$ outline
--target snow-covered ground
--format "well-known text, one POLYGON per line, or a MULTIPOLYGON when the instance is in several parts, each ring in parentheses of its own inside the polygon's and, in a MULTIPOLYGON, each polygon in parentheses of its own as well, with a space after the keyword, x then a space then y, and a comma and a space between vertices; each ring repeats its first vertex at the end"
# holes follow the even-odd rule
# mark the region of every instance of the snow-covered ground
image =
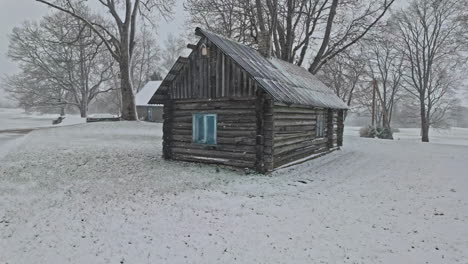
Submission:
MULTIPOLYGON (((430 142, 440 144, 461 145, 468 146, 468 128, 461 128, 453 127, 455 128, 443 129, 438 129, 430 128, 430 142)), ((417 142, 421 141, 420 129, 416 128, 402 128, 393 135, 395 140, 399 140, 417 142)), ((345 127, 345 135, 359 136, 360 127, 345 127)))
POLYGON ((318 159, 278 171, 270 175, 248 175, 212 166, 163 160, 161 156, 161 125, 139 122, 117 122, 113 123, 97 123, 34 131, 26 136, 19 149, 5 157, 0 164, 0 263, 372 263, 468 263, 468 147, 443 144, 424 144, 410 140, 388 140, 365 139, 347 134, 343 149, 318 159))
POLYGON ((16 148, 23 140, 23 136, 34 129, 49 127, 55 127, 79 124, 86 122, 86 119, 75 115, 67 115, 65 119, 59 125, 52 125, 52 120, 56 119, 59 115, 47 114, 42 115, 37 113, 25 113, 23 109, 0 108, 0 159, 16 148))
MULTIPOLYGON (((29 114, 25 113, 23 109, 18 109, 0 108, 0 131, 4 130, 21 129, 25 129, 45 127, 52 127, 52 120, 56 119, 59 115, 50 114, 46 114, 42 115, 37 113, 29 114)), ((76 115, 67 115, 61 124, 57 125, 59 126, 70 125, 82 123, 86 123, 86 119, 76 115)))

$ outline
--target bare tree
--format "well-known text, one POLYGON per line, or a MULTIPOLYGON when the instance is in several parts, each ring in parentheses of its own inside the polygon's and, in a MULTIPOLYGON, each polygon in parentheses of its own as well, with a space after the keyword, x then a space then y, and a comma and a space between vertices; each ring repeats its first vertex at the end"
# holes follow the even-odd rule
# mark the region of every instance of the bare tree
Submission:
POLYGON ((366 51, 365 58, 367 62, 368 72, 369 78, 374 82, 371 89, 376 89, 376 104, 378 107, 378 118, 379 126, 390 129, 394 107, 398 98, 402 81, 403 69, 403 56, 394 46, 394 40, 386 30, 380 32, 380 36, 375 34, 368 40, 363 43, 366 51))
POLYGON ((363 79, 366 75, 366 64, 363 58, 363 54, 361 50, 352 52, 347 51, 335 57, 322 67, 322 69, 317 73, 318 78, 334 91, 336 95, 342 99, 350 107, 352 103, 357 90, 363 90, 362 85, 366 85, 363 79))
MULTIPOLYGON (((459 16, 458 19, 462 24, 461 30, 459 36, 459 40, 461 43, 461 47, 463 47, 464 51, 468 53, 468 1, 465 1, 463 5, 462 6, 462 11, 459 16)), ((466 61, 468 62, 468 58, 466 61)))
POLYGON ((140 91, 146 83, 150 80, 150 76, 156 71, 160 71, 160 65, 161 57, 160 50, 153 32, 144 27, 142 31, 136 38, 138 44, 135 48, 134 57, 132 61, 132 65, 131 70, 132 79, 136 92, 140 91))
POLYGON ((252 46, 259 45, 265 35, 270 37, 273 41, 272 51, 274 56, 301 66, 306 62, 309 56, 313 58, 311 63, 307 66, 310 72, 315 74, 329 61, 355 44, 368 33, 387 12, 395 0, 361 1, 315 0, 187 0, 186 8, 191 15, 191 22, 205 27, 218 33, 252 46))
POLYGON ((82 117, 86 117, 89 104, 100 94, 113 89, 107 85, 112 76, 113 61, 104 48, 102 40, 93 33, 85 23, 72 17, 58 13, 43 18, 40 24, 26 23, 21 27, 14 29, 10 37, 9 57, 20 65, 21 73, 6 78, 10 93, 16 94, 16 98, 24 104, 28 104, 31 107, 35 106, 56 105, 64 108, 67 104, 78 108, 82 117))
POLYGON ((407 9, 399 11, 391 20, 396 30, 397 41, 395 43, 404 57, 404 65, 405 69, 402 80, 407 92, 419 100, 422 141, 429 142, 429 129, 431 125, 442 119, 452 103, 450 95, 456 85, 454 73, 459 55, 457 51, 460 44, 455 40, 461 24, 455 19, 459 16, 461 0, 413 0, 407 9))
POLYGON ((169 34, 167 39, 166 39, 164 43, 163 50, 161 58, 161 69, 158 69, 164 73, 167 73, 175 63, 179 56, 183 55, 183 53, 186 47, 186 42, 182 37, 178 36, 174 36, 173 34, 169 34))
POLYGON ((144 17, 149 18, 151 12, 156 11, 161 15, 166 17, 171 14, 171 9, 175 0, 97 0, 110 15, 114 22, 112 26, 102 21, 79 12, 77 8, 84 1, 74 0, 36 0, 36 1, 66 13, 84 22, 93 32, 99 36, 107 49, 119 65, 122 105, 121 114, 123 119, 128 120, 138 120, 135 103, 135 98, 131 74, 131 69, 135 46, 135 38, 138 28, 138 17, 140 14, 144 17))
POLYGON ((28 111, 32 109, 44 107, 56 107, 61 109, 61 115, 64 115, 66 103, 64 100, 65 92, 60 86, 47 84, 44 80, 39 79, 37 75, 20 74, 22 73, 5 77, 4 82, 5 90, 10 93, 10 96, 18 102, 20 107, 28 111))

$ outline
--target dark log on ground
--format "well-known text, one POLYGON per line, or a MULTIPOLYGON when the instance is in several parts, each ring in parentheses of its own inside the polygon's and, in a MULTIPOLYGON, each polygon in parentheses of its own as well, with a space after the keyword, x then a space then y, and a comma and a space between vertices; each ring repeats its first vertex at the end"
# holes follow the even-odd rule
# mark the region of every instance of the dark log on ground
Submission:
POLYGON ((110 117, 94 118, 88 117, 86 120, 87 123, 98 122, 104 122, 115 121, 119 121, 122 119, 119 117, 110 117))

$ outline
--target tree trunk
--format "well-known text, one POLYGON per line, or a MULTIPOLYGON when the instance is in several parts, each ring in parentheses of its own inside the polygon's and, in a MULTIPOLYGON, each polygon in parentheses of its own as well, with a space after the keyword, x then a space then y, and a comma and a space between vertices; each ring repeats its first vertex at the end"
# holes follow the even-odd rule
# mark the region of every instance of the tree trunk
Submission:
POLYGON ((332 30, 332 27, 334 22, 334 18, 336 15, 336 11, 338 6, 339 0, 333 0, 330 7, 330 10, 325 30, 324 37, 322 41, 321 46, 314 59, 308 70, 313 74, 315 75, 323 64, 325 63, 323 58, 326 51, 328 47, 332 30))
POLYGON ((422 142, 429 142, 429 123, 427 119, 424 98, 421 101, 420 99, 421 123, 421 130, 422 142))
MULTIPOLYGON (((121 116, 123 120, 128 120, 133 121, 138 119, 137 116, 135 101, 135 97, 133 89, 132 84, 130 73, 130 67, 129 56, 122 56, 122 60, 120 62, 120 73, 122 102, 121 111, 121 116)), ((128 48, 126 53, 128 54, 128 48)))
POLYGON ((63 116, 61 117, 65 116, 65 105, 61 105, 60 108, 60 116, 63 116))
POLYGON ((82 104, 80 107, 80 115, 82 118, 86 118, 87 116, 87 106, 82 104))
POLYGON ((83 90, 89 90, 87 89, 82 88, 83 92, 81 94, 81 101, 79 107, 80 115, 82 118, 86 118, 87 117, 88 105, 88 96, 86 92, 83 90))

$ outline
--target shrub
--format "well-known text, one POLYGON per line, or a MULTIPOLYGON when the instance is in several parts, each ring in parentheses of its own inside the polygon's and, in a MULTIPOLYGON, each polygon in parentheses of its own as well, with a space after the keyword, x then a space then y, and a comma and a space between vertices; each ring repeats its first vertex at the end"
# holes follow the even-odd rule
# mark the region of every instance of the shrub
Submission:
POLYGON ((381 139, 393 139, 393 133, 391 128, 382 128, 380 127, 376 129, 377 133, 377 137, 381 139))
POLYGON ((376 129, 374 127, 370 126, 366 127, 364 127, 360 129, 360 137, 372 138, 376 137, 376 129))
POLYGON ((393 139, 393 133, 392 129, 388 128, 377 127, 367 126, 369 127, 364 127, 360 129, 359 134, 360 132, 360 137, 373 138, 378 137, 376 138, 385 139, 393 139))

